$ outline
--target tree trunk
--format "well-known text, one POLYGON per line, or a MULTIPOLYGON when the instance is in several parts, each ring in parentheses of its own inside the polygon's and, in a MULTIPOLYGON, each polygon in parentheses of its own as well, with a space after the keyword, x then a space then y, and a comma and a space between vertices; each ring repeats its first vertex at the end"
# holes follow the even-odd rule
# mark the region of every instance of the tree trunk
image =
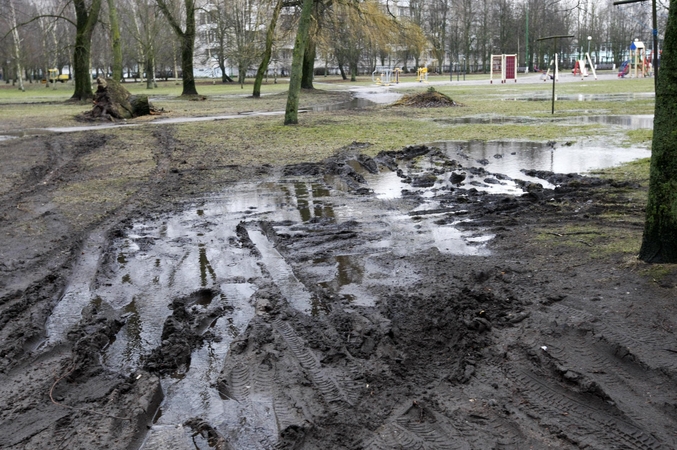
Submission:
POLYGON ((339 63, 338 65, 340 73, 342 77, 342 81, 343 79, 344 81, 348 79, 347 75, 345 71, 344 66, 342 63, 339 63))
POLYGON ((219 58, 219 66, 221 70, 222 76, 221 75, 222 83, 231 82, 232 82, 232 79, 227 75, 226 70, 225 61, 221 58, 219 58))
POLYGON ((19 82, 19 88, 23 93, 25 90, 23 80, 21 62, 20 48, 21 44, 18 32, 15 9, 13 0, 9 1, 12 18, 12 34, 14 42, 14 55, 16 62, 16 69, 19 82))
POLYGON ((303 0, 300 20, 294 46, 292 63, 289 86, 289 90, 284 121, 285 125, 298 123, 298 108, 301 86, 302 70, 305 48, 308 38, 313 4, 315 0, 303 0))
POLYGON ((247 66, 242 63, 242 60, 238 66, 238 82, 243 89, 245 81, 246 76, 247 66))
POLYGON ((350 61, 349 64, 350 76, 350 80, 351 82, 355 82, 357 77, 358 68, 358 64, 354 61, 350 61))
POLYGON ((657 81, 650 175, 649 193, 644 233, 639 258, 644 261, 658 263, 677 263, 677 104, 675 100, 677 96, 677 4, 671 4, 665 35, 661 60, 660 74, 657 81))
POLYGON ((253 97, 258 98, 260 97, 262 83, 268 67, 272 53, 272 47, 274 39, 274 33, 279 15, 283 4, 283 0, 278 0, 274 9, 270 23, 267 31, 266 38, 265 48, 262 61, 258 68, 254 84, 253 97))
POLYGON ((193 59, 195 34, 193 30, 192 35, 184 34, 181 39, 181 60, 183 84, 182 96, 191 96, 198 95, 196 88, 193 70, 193 59))
POLYGON ((102 0, 93 0, 88 11, 85 0, 73 0, 76 12, 76 33, 75 46, 73 56, 73 73, 75 84, 74 93, 72 99, 81 101, 88 100, 93 98, 90 68, 90 64, 91 40, 94 27, 97 22, 102 0))
POLYGON ((97 78, 97 88, 94 98, 92 110, 82 116, 87 118, 99 120, 102 119, 110 120, 121 119, 129 119, 140 116, 152 114, 156 111, 150 103, 147 95, 132 96, 117 80, 109 78, 105 79, 97 78))
POLYGON ((304 54, 303 69, 302 74, 301 89, 313 89, 314 65, 316 57, 316 45, 315 40, 309 37, 304 54))
POLYGON ((180 42, 181 61, 183 85, 182 96, 193 96, 198 95, 196 88, 193 70, 193 58, 196 29, 195 20, 195 5, 193 0, 184 0, 185 10, 185 22, 186 28, 184 32, 181 28, 180 22, 171 12, 165 0, 156 0, 159 7, 177 36, 180 42))
POLYGON ((115 0, 107 0, 109 10, 110 30, 113 57, 112 74, 112 78, 118 81, 122 81, 123 61, 120 30, 117 8, 115 4, 115 0))
POLYGON ((148 49, 146 53, 146 61, 145 65, 146 73, 146 89, 153 89, 154 85, 154 69, 155 71, 154 62, 154 57, 152 49, 148 49))

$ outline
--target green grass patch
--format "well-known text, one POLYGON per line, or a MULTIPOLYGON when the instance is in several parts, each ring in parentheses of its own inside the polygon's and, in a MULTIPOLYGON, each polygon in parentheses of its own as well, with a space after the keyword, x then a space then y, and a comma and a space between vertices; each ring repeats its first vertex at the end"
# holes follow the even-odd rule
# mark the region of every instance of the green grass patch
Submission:
POLYGON ((570 224, 560 227, 538 230, 535 238, 538 243, 552 249, 563 247, 582 252, 594 258, 606 258, 613 255, 628 256, 637 254, 641 244, 641 233, 634 232, 632 229, 618 228, 611 226, 597 226, 570 224))
POLYGON ((592 171, 591 174, 601 177, 611 179, 622 182, 631 182, 643 184, 648 184, 650 169, 650 158, 642 158, 619 166, 598 170, 592 171))
POLYGON ((636 130, 631 130, 626 133, 626 139, 624 139, 623 144, 628 146, 632 146, 643 145, 648 146, 651 144, 653 137, 653 130, 647 129, 640 129, 636 130))

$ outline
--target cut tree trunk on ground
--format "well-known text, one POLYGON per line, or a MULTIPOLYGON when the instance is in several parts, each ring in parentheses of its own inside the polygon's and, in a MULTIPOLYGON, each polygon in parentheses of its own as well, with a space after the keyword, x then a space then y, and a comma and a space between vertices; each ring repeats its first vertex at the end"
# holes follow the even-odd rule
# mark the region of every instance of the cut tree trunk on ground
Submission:
POLYGON ((129 119, 140 116, 156 114, 158 113, 150 103, 147 95, 142 95, 134 96, 128 91, 118 82, 110 78, 102 79, 100 76, 97 80, 97 89, 94 98, 94 105, 91 111, 84 114, 83 116, 88 119, 97 119, 114 120, 129 119))

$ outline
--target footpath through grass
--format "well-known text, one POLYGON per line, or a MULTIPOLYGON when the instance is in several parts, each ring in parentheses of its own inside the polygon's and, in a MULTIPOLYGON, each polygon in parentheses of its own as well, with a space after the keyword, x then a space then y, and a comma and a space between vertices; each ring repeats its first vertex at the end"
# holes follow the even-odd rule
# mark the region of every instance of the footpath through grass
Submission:
MULTIPOLYGON (((402 93, 420 92, 432 86, 465 106, 452 108, 412 108, 381 105, 361 110, 339 110, 301 114, 299 126, 282 126, 282 116, 253 116, 242 113, 283 111, 286 103, 287 80, 264 83, 260 100, 251 97, 252 84, 223 84, 215 80, 200 80, 198 90, 205 100, 188 100, 180 98, 181 86, 174 81, 160 82, 157 89, 147 90, 144 83, 128 83, 124 86, 133 94, 149 94, 155 106, 166 111, 160 118, 172 118, 235 114, 239 119, 171 125, 172 133, 191 148, 199 160, 208 154, 230 164, 257 164, 318 160, 355 141, 372 143, 369 153, 399 148, 408 145, 448 140, 501 140, 574 141, 591 137, 634 145, 647 145, 651 137, 651 130, 629 130, 602 124, 583 124, 561 119, 591 115, 652 114, 654 105, 652 79, 570 81, 557 84, 558 95, 574 99, 556 102, 556 115, 550 115, 551 83, 490 84, 486 75, 467 76, 467 82, 450 81, 448 76, 429 76, 429 84, 413 83, 415 77, 403 77, 402 93), (459 118, 496 116, 521 119, 502 123, 478 124, 459 123, 459 118), (602 95, 592 101, 578 101, 576 96, 602 95), (638 96, 631 101, 614 98, 620 94, 638 96)), ((23 92, 10 85, 0 85, 0 134, 33 133, 35 129, 50 127, 82 126, 75 116, 89 109, 89 104, 68 102, 73 87, 68 84, 57 84, 57 90, 33 83, 23 92)), ((350 99, 350 88, 372 86, 373 90, 392 89, 373 85, 369 77, 360 78, 357 82, 345 82, 336 77, 316 77, 316 90, 302 92, 301 108, 340 103, 350 99)), ((155 120, 157 116, 131 120, 127 123, 143 123, 155 120)), ((101 131, 115 136, 129 132, 124 129, 101 131)), ((145 125, 140 127, 151 134, 156 126, 145 125)))

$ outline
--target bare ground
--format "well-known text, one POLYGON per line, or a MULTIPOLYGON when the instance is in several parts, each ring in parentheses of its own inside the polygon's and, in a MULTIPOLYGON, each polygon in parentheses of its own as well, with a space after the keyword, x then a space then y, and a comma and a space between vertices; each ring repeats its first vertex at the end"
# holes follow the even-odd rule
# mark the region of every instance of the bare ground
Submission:
MULTIPOLYGON (((102 355, 134 315, 109 305, 106 298, 90 301, 61 341, 48 341, 48 318, 73 286, 94 284, 110 269, 114 240, 128 235, 133 220, 171 215, 207 193, 219 191, 240 180, 263 180, 272 176, 341 177, 353 195, 370 195, 344 162, 355 159, 369 166, 359 147, 344 149, 326 161, 286 167, 198 166, 181 163, 191 146, 174 138, 170 128, 163 128, 148 139, 146 156, 119 154, 103 132, 30 137, 0 143, 2 181, 0 198, 0 447, 9 449, 174 448, 196 448, 381 449, 677 449, 677 347, 674 267, 644 266, 628 255, 627 236, 640 236, 643 211, 642 198, 632 194, 646 187, 642 183, 540 173, 560 186, 555 191, 533 187, 521 198, 450 189, 441 203, 440 226, 453 221, 462 202, 468 229, 494 233, 489 256, 461 256, 414 248, 402 255, 385 251, 368 255, 372 270, 386 281, 364 280, 363 289, 376 302, 361 307, 315 277, 312 267, 318 254, 350 254, 377 237, 360 222, 322 218, 292 225, 252 219, 237 229, 237 238, 227 243, 257 258, 257 250, 251 238, 253 232, 265 234, 315 300, 316 314, 298 312, 266 269, 246 281, 256 287, 250 301, 256 313, 247 326, 233 337, 212 389, 219 394, 225 411, 240 420, 212 423, 200 416, 184 416, 163 439, 147 439, 163 402, 162 379, 190 368, 191 352, 206 345, 217 346, 225 337, 204 332, 204 323, 234 313, 214 290, 165 299, 171 310, 162 327, 162 340, 132 373, 115 372, 102 363, 102 355), (97 190, 97 180, 120 177, 104 191, 97 190), (214 307, 208 310, 193 307, 206 294, 214 307), (102 258, 87 260, 93 248, 101 248, 102 258), (281 225, 293 227, 294 233, 280 233, 281 225)), ((377 166, 403 165, 428 149, 408 150, 376 158, 377 166)), ((414 195, 406 200, 414 205, 420 200, 414 195)))

